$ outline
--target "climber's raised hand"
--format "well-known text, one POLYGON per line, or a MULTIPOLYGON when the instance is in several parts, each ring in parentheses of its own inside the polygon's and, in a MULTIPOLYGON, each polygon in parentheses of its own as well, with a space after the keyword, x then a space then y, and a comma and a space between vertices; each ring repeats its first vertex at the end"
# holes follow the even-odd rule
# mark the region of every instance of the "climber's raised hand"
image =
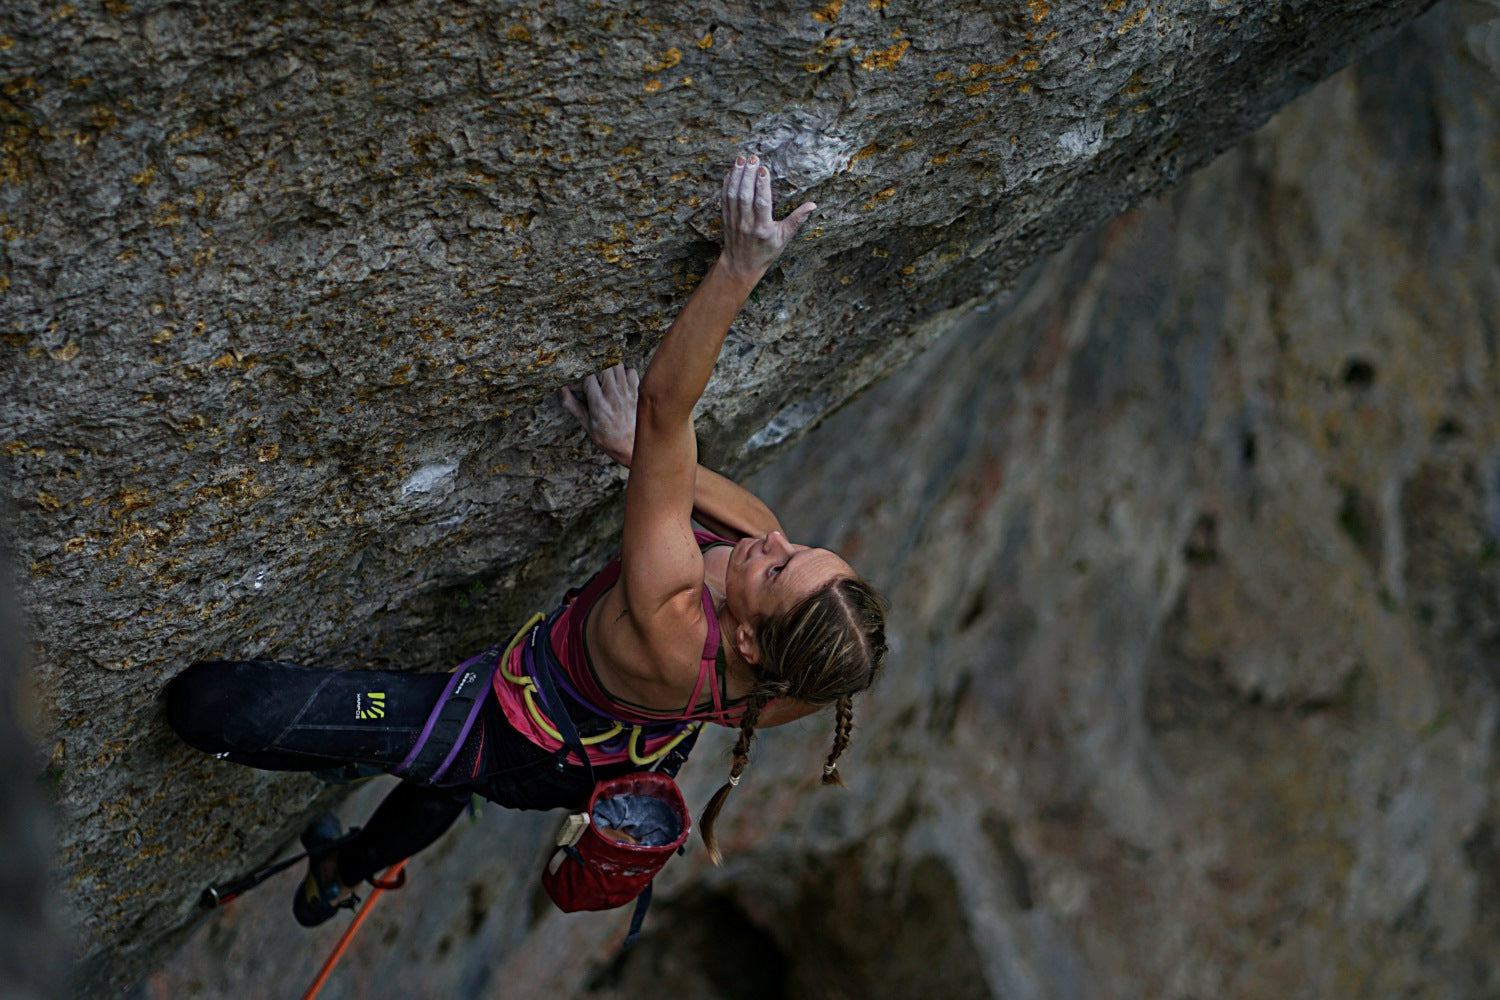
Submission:
POLYGON ((630 467, 634 446, 639 379, 636 371, 623 365, 616 365, 606 370, 560 389, 558 395, 562 406, 579 421, 595 445, 608 456, 626 467, 630 467))
POLYGON ((817 207, 813 202, 804 203, 779 222, 773 219, 770 174, 755 156, 739 157, 724 178, 722 189, 722 207, 724 247, 720 263, 736 274, 757 280, 778 257, 803 223, 817 207))

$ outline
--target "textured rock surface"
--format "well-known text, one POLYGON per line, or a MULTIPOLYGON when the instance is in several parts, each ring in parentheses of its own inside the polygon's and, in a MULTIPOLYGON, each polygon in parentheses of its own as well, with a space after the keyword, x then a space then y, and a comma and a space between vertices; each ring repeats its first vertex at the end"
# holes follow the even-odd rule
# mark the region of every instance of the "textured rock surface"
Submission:
MULTIPOLYGON (((3 115, 0 433, 51 727, 48 743, 65 818, 61 873, 93 987, 128 982, 188 924, 193 891, 293 831, 318 794, 309 782, 215 769, 180 752, 162 730, 149 697, 182 662, 212 653, 444 667, 575 575, 608 519, 614 475, 584 454, 544 395, 562 381, 615 358, 643 356, 712 250, 712 180, 731 149, 758 149, 774 162, 784 192, 817 198, 822 218, 747 312, 706 401, 701 425, 712 457, 739 467, 896 365, 1063 240, 1179 177, 1424 3, 943 5, 918 10, 896 1, 789 7, 393 4, 350 6, 333 14, 279 4, 8 5, 0 21, 3 115)), ((1318 679, 1309 687, 1275 642, 1209 606, 1144 589, 1113 616, 1176 614, 1181 659, 1197 664, 1228 629, 1225 682, 1277 704, 1335 700, 1375 668, 1298 649, 1318 679)), ((1072 373, 1079 450, 1134 446, 1133 425, 1112 423, 1131 342, 1148 358, 1197 344, 1187 333, 1152 348, 1153 322, 1138 315, 1109 336, 1076 325, 1032 361, 1015 337, 989 337, 1044 380, 1072 373)), ((433 974, 473 987, 494 975, 494 956, 527 932, 527 913, 484 910, 536 854, 540 819, 485 816, 502 834, 482 864, 453 846, 432 861, 468 873, 469 925, 487 946, 433 974)), ((1489 474, 1437 464, 1415 492, 1390 494, 1392 480, 1336 492, 1383 568, 1438 566, 1461 537, 1434 536, 1402 563, 1392 519, 1489 474)), ((1234 558, 1280 537, 1218 513, 1208 574, 1265 603, 1298 578, 1290 555, 1279 578, 1253 579, 1234 558)), ((392 957, 469 941, 445 893, 392 957)), ((1193 381, 1210 361, 1191 352, 1169 369, 1181 414, 1204 422, 1217 396, 1193 381)), ((1201 520, 1186 478, 1176 508, 1155 510, 1162 573, 1178 581, 1174 527, 1201 520)), ((1335 268, 1297 290, 1330 328, 1345 320, 1335 268)), ((1154 479, 1188 476, 1167 446, 1198 440, 1164 418, 1154 479)), ((1142 732, 1124 727, 1084 741, 1100 766, 1142 732)), ((1076 953, 1062 925, 1032 921, 1034 947, 1076 953)), ((1093 512, 1100 532, 1149 513, 1126 502, 1093 512)), ((881 556, 893 572, 920 536, 892 510, 902 551, 881 556)), ((1304 499, 1319 504, 1318 451, 1305 449, 1304 499)), ((1019 639, 1061 617, 1048 607, 1010 624, 1019 639)), ((1144 812, 1131 818, 1133 851, 1157 848, 1144 812)), ((1063 530, 1050 497, 1027 530, 1063 530)), ((1109 771, 1122 802, 1148 775, 1109 771)), ((1097 588, 1109 555, 1078 555, 1097 588)), ((843 886, 854 863, 834 860, 820 877, 843 886)), ((935 450, 957 460, 975 439, 962 434, 935 450)), ((1139 637, 1131 670, 1142 675, 1153 632, 1139 637)), ((397 982, 394 964, 366 963, 372 981, 397 982)), ((1365 593, 1352 568, 1339 583, 1348 602, 1365 593)), ((1294 205, 1314 235, 1322 202, 1294 205)), ((988 946, 953 965, 991 970, 988 946)), ((1380 868, 1364 873, 1372 894, 1392 890, 1380 868)), ((1070 477, 1113 467, 1102 452, 1070 477)), ((1471 599, 1433 612, 1473 617, 1471 599)), ((1440 71, 1424 61, 1408 90, 1440 71)), ((1444 167, 1423 182, 1441 194, 1444 167)))
MULTIPOLYGON (((374 996, 373 982, 449 995, 777 997, 1477 997, 1500 991, 1490 959, 1500 932, 1500 825, 1493 749, 1500 698, 1500 341, 1498 87, 1459 46, 1458 9, 1436 12, 1411 36, 1343 73, 1163 201, 1075 242, 1004 303, 974 317, 897 376, 843 410, 757 478, 791 524, 845 549, 895 597, 898 647, 892 671, 860 711, 845 793, 819 791, 813 779, 826 735, 818 722, 771 733, 724 819, 732 848, 724 870, 707 869, 699 851, 671 866, 647 936, 627 963, 608 964, 624 917, 531 916, 525 881, 482 846, 535 834, 515 816, 444 842, 423 884, 456 875, 468 850, 479 875, 463 901, 381 912, 329 995, 374 996)), ((163 995, 249 995, 274 972, 263 953, 273 915, 245 912, 209 927, 155 981, 163 995)), ((288 964, 312 969, 327 941, 275 938, 288 964)), ((707 753, 690 769, 690 797, 701 802, 717 778, 707 753)))

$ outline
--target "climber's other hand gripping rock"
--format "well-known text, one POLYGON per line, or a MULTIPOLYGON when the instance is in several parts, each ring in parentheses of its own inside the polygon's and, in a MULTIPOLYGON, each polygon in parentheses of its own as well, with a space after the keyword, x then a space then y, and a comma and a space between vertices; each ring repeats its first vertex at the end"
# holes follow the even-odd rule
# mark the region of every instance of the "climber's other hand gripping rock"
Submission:
POLYGON ((564 408, 578 420, 596 447, 622 466, 630 467, 634 445, 639 376, 635 370, 620 364, 605 370, 559 390, 559 398, 564 408))

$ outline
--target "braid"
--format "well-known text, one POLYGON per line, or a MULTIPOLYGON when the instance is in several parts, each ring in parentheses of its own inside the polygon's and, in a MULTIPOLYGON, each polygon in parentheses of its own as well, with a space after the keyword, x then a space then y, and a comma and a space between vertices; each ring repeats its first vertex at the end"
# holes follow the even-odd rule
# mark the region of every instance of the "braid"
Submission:
POLYGON ((761 711, 777 695, 763 685, 754 690, 747 698, 741 719, 738 739, 733 749, 733 756, 728 780, 714 795, 700 818, 700 832, 711 859, 715 865, 721 864, 722 856, 717 844, 714 828, 715 822, 729 794, 738 783, 741 775, 749 763, 749 750, 754 739, 761 711))
POLYGON ((822 784, 827 785, 845 785, 838 771, 837 760, 849 744, 852 730, 852 717, 853 705, 851 696, 840 696, 836 703, 836 719, 834 740, 823 769, 822 784))
POLYGON ((792 607, 764 617, 755 627, 762 658, 752 666, 757 680, 746 701, 728 780, 712 797, 700 820, 702 838, 715 865, 722 862, 713 826, 728 796, 748 764, 750 750, 763 710, 775 698, 787 697, 813 707, 836 704, 835 736, 824 766, 822 780, 824 785, 843 785, 836 764, 852 738, 853 695, 869 687, 889 652, 885 636, 886 604, 876 591, 858 577, 841 577, 795 602, 792 607))

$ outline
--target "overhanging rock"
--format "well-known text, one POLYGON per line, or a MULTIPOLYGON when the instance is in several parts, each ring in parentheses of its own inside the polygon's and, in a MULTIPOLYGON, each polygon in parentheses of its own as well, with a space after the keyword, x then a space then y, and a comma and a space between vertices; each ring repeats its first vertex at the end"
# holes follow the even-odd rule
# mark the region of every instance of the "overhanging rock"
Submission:
POLYGON ((704 402, 700 427, 710 459, 741 468, 916 352, 962 307, 990 295, 1068 237, 1174 180, 1261 123, 1270 112, 1426 6, 1426 2, 941 4, 854 0, 817 5, 367 4, 322 11, 276 3, 133 5, 113 0, 98 6, 11 4, 0 18, 0 209, 5 257, 0 278, 0 437, 46 706, 51 771, 66 818, 61 867, 94 986, 126 984, 190 919, 191 892, 237 854, 259 855, 284 836, 316 793, 304 782, 201 768, 162 731, 151 696, 188 660, 217 653, 442 668, 555 591, 569 561, 601 537, 617 478, 585 451, 547 395, 561 383, 618 359, 642 360, 712 256, 717 176, 734 151, 758 151, 773 164, 782 198, 817 200, 815 221, 746 311, 704 402))

